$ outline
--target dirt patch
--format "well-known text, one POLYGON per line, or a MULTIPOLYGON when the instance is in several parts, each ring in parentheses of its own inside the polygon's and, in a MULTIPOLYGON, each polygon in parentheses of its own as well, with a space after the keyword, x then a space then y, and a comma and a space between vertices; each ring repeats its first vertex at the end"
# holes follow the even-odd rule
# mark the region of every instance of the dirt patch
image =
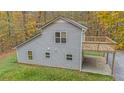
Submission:
POLYGON ((8 50, 4 52, 0 53, 0 58, 3 58, 7 56, 15 53, 15 50, 13 48, 12 50, 8 50))

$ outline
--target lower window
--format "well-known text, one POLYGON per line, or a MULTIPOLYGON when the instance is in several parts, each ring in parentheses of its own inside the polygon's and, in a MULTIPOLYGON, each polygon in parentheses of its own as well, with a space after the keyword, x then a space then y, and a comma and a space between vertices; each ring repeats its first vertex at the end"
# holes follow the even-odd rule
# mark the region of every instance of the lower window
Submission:
POLYGON ((28 51, 28 59, 31 60, 33 59, 32 55, 32 51, 28 51))
POLYGON ((72 60, 72 54, 67 54, 66 57, 67 60, 72 60))
POLYGON ((46 58, 50 58, 50 53, 48 52, 45 53, 46 57, 46 58))

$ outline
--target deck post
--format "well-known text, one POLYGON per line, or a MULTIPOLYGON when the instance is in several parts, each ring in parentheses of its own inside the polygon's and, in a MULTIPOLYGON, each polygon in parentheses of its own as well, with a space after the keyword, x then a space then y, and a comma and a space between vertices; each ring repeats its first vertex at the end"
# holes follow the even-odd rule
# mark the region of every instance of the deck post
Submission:
POLYGON ((108 55, 109 53, 107 51, 106 60, 106 64, 108 64, 108 55))
POLYGON ((111 74, 113 75, 114 71, 114 67, 115 61, 115 54, 117 53, 113 52, 113 56, 112 63, 112 70, 111 74))
POLYGON ((105 57, 105 51, 103 54, 103 57, 105 57))

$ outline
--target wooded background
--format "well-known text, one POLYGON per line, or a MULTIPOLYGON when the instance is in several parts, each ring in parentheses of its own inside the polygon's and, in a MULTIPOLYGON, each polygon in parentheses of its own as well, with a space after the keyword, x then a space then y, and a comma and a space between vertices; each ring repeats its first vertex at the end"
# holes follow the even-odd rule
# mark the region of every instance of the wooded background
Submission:
POLYGON ((0 52, 3 52, 14 47, 24 41, 27 40, 38 33, 39 33, 39 31, 38 29, 43 25, 49 21, 57 17, 58 16, 63 16, 74 20, 88 27, 88 32, 87 30, 86 35, 98 36, 102 35, 103 36, 108 36, 114 40, 118 43, 117 48, 118 49, 124 49, 124 12, 120 11, 102 11, 98 12, 94 11, 67 11, 69 12, 61 11, 39 11, 35 12, 29 11, 14 11, 10 12, 6 11, 1 11, 0 14, 0 52))

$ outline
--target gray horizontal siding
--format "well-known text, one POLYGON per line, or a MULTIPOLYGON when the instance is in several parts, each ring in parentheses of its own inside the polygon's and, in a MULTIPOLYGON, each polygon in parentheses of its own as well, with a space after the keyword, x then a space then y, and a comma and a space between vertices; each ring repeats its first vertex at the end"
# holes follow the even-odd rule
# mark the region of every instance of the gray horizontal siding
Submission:
POLYGON ((59 67, 73 69, 80 69, 80 56, 81 50, 80 52, 81 42, 81 29, 80 29, 69 23, 65 21, 63 22, 62 22, 57 21, 43 29, 42 35, 36 38, 22 46, 21 45, 18 49, 17 47, 18 61, 18 62, 32 64, 44 65, 46 66, 59 67), (56 44, 55 41, 55 35, 54 37, 55 32, 64 32, 62 31, 67 32, 67 43, 65 44, 56 44), (33 53, 33 60, 28 60, 27 53, 28 50, 31 50, 33 53), (66 54, 72 54, 73 56, 73 60, 66 60, 66 54), (47 59, 45 56, 45 52, 50 52, 50 59, 47 59), (50 50, 47 49, 50 48, 50 50))

